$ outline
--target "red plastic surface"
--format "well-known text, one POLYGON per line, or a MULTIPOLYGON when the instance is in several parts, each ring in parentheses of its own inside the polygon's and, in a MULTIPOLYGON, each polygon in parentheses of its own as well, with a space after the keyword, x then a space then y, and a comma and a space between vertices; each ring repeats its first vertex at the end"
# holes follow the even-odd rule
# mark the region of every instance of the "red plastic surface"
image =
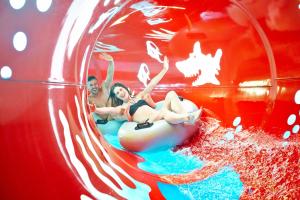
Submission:
POLYGON ((246 188, 241 198, 246 199, 284 198, 293 199, 299 198, 299 133, 293 133, 288 137, 283 136, 286 131, 292 132, 300 122, 299 98, 300 94, 300 15, 299 2, 295 0, 277 1, 201 1, 193 0, 189 1, 158 1, 150 3, 168 8, 154 17, 172 21, 151 26, 142 12, 130 7, 139 1, 89 1, 53 1, 47 12, 39 12, 34 1, 27 1, 21 9, 15 11, 8 1, 0 1, 0 24, 1 28, 0 41, 0 69, 8 65, 12 71, 12 76, 7 79, 0 77, 0 155, 1 199, 77 199, 86 197, 104 199, 111 197, 119 199, 132 199, 124 191, 124 187, 135 189, 138 185, 134 180, 151 188, 148 195, 152 199, 164 199, 157 185, 157 180, 173 184, 201 180, 213 173, 220 167, 230 163, 241 174, 241 178, 246 188), (244 148, 242 144, 237 145, 230 143, 220 150, 213 142, 224 130, 220 128, 215 136, 206 138, 196 137, 188 144, 193 152, 202 159, 218 163, 188 175, 176 176, 158 176, 143 171, 137 167, 140 158, 129 152, 116 150, 104 140, 90 116, 87 104, 85 83, 88 72, 104 78, 107 63, 97 60, 92 54, 97 40, 124 50, 111 53, 115 61, 115 80, 128 84, 133 90, 138 91, 145 86, 136 78, 141 63, 146 63, 151 71, 151 79, 161 68, 161 64, 147 53, 146 41, 154 42, 162 54, 170 58, 170 70, 154 91, 154 98, 159 101, 167 91, 174 90, 180 95, 207 109, 202 119, 205 124, 208 116, 218 119, 224 128, 234 128, 233 121, 239 116, 244 130, 251 132, 238 138, 239 143, 250 137, 261 145, 270 145, 263 148, 272 151, 272 156, 262 151, 257 153, 252 144, 244 148), (215 56, 217 49, 222 49, 220 68, 216 77, 220 84, 206 83, 202 85, 192 86, 197 76, 186 78, 176 67, 176 62, 187 59, 197 41, 201 44, 202 54, 215 56), (27 45, 24 51, 17 51, 13 44, 13 35, 20 30, 27 35, 27 45), (153 30, 162 31, 160 28, 174 32, 172 39, 165 41, 149 37, 153 30), (87 152, 102 177, 95 175, 94 169, 85 156, 83 147, 88 148, 87 152), (275 166, 283 166, 283 172, 277 171, 277 176, 282 176, 285 180, 272 178, 271 173, 275 166), (252 169, 261 169, 260 178, 253 178, 252 169), (99 20, 102 15, 103 23, 92 32, 88 33, 99 20), (283 144, 282 148, 274 150, 272 144, 283 144), (89 181, 85 179, 81 167, 85 168, 89 181), (113 8, 119 11, 104 18, 105 14, 111 13, 113 8), (247 192, 249 188, 254 192, 250 196, 247 192), (106 165, 113 171, 107 170, 106 165), (263 167, 267 163, 270 167, 263 167), (277 194, 271 191, 278 190, 277 194), (244 158, 242 163, 239 158, 244 158))

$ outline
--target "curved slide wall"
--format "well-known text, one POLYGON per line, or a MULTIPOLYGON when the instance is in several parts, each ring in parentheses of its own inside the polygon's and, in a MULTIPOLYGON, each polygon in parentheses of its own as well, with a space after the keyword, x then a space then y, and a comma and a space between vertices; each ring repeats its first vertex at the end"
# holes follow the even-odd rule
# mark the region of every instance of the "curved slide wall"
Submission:
POLYGON ((0 2, 1 47, 0 54, 0 91, 1 199, 173 199, 177 197, 184 199, 202 198, 214 199, 225 193, 234 198, 251 199, 276 197, 294 199, 299 196, 299 179, 300 55, 299 26, 300 10, 298 1, 260 1, 253 3, 246 1, 156 1, 40 1, 10 1, 0 2), (98 52, 109 52, 115 59, 115 81, 125 82, 133 91, 140 91, 161 68, 161 60, 165 54, 170 58, 170 70, 154 91, 154 99, 161 100, 167 91, 171 90, 207 109, 201 119, 200 131, 192 140, 172 151, 186 151, 204 162, 202 167, 180 174, 165 173, 160 174, 147 171, 138 166, 145 158, 125 150, 116 148, 105 139, 94 123, 87 105, 86 78, 89 72, 102 79, 105 75, 107 63, 97 60, 98 52), (217 186, 223 179, 215 179, 226 170, 233 170, 240 184, 237 194, 227 193, 217 186), (204 183, 216 188, 205 193, 204 183))

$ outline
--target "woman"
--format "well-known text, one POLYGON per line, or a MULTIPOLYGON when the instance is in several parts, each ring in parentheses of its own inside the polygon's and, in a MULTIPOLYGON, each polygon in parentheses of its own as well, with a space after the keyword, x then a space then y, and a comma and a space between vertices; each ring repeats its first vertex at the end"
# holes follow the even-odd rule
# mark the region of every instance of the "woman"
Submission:
POLYGON ((164 57, 164 62, 162 71, 153 78, 148 85, 143 91, 139 93, 135 96, 132 96, 131 92, 127 87, 120 83, 116 83, 111 87, 110 94, 110 98, 112 102, 112 107, 97 108, 95 112, 101 114, 105 114, 110 113, 114 115, 121 115, 129 121, 134 121, 140 123, 148 122, 151 123, 163 119, 172 124, 186 123, 187 124, 194 124, 199 117, 202 111, 202 109, 189 113, 183 107, 177 94, 173 91, 168 92, 166 96, 161 109, 157 110, 154 109, 155 105, 150 96, 150 93, 163 77, 167 71, 169 67, 169 63, 167 57, 164 57))

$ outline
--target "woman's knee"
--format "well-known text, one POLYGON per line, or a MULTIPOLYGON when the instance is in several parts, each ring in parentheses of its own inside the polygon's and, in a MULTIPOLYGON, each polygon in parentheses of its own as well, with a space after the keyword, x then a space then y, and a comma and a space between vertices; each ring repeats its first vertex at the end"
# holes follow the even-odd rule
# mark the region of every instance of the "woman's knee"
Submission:
POLYGON ((174 91, 169 91, 166 96, 166 98, 169 97, 170 98, 177 97, 178 96, 176 92, 174 91))

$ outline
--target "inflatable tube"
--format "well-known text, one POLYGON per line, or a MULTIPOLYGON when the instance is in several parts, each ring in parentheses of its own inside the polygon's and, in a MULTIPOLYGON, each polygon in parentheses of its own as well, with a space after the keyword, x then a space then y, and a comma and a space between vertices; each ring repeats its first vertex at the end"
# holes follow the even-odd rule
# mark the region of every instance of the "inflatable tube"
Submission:
MULTIPOLYGON (((164 120, 160 120, 155 122, 154 122, 152 126, 150 127, 140 129, 136 129, 138 123, 134 122, 125 122, 120 128, 118 134, 119 139, 121 144, 125 149, 136 152, 143 151, 158 150, 156 149, 172 147, 183 143, 184 141, 197 132, 199 126, 193 125, 194 126, 189 125, 185 125, 181 124, 175 125, 170 124, 164 120)), ((192 102, 188 100, 183 100, 182 103, 189 113, 198 109, 196 105, 192 102)), ((162 102, 159 102, 156 109, 160 109, 162 105, 162 102)))

